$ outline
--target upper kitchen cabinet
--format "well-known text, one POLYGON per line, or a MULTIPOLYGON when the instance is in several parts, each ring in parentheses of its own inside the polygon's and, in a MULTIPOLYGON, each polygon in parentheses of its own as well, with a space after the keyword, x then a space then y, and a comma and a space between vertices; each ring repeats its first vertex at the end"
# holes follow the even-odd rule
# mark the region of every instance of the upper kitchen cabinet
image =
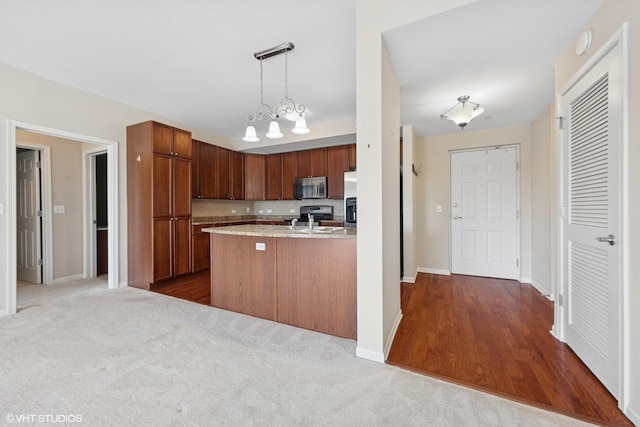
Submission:
POLYGON ((283 196, 283 187, 282 154, 271 154, 266 156, 266 200, 282 200, 283 196))
POLYGON ((349 170, 356 170, 357 162, 356 163, 357 158, 356 153, 357 155, 356 148, 356 144, 351 144, 347 147, 349 147, 349 170))
POLYGON ((217 146, 194 140, 192 152, 192 198, 207 199, 214 199, 218 198, 217 167, 217 146))
POLYGON ((327 148, 319 148, 317 149, 298 151, 295 152, 295 167, 296 173, 295 177, 302 177, 323 176, 327 175, 327 148))
POLYGON ((221 147, 217 147, 217 171, 218 193, 218 199, 231 199, 231 157, 232 151, 221 147))
POLYGON ((282 171, 282 200, 294 200, 293 182, 296 177, 295 158, 295 153, 293 152, 281 153, 282 171))
POLYGON ((155 122, 150 121, 127 127, 127 181, 128 251, 129 255, 128 270, 129 285, 149 289, 152 283, 190 272, 191 241, 191 193, 192 168, 191 159, 192 150, 190 133, 155 122))
POLYGON ((245 186, 244 181, 244 159, 245 155, 239 152, 233 151, 231 154, 231 199, 238 200, 244 199, 245 186))
POLYGON ((254 154, 245 154, 244 158, 245 192, 245 200, 265 200, 265 191, 266 165, 265 156, 254 154))
POLYGON ((329 147, 327 150, 327 177, 328 197, 332 199, 340 199, 344 198, 344 172, 349 170, 350 156, 350 148, 346 145, 341 146, 329 147))

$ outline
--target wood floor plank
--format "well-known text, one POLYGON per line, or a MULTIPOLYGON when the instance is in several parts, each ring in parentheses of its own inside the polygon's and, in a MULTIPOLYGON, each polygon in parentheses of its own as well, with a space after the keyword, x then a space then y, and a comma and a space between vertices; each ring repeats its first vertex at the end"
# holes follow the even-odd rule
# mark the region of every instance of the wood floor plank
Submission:
POLYGON ((550 333, 553 322, 553 304, 531 286, 516 281, 455 275, 442 276, 420 273, 415 284, 401 286, 403 315, 387 360, 391 364, 486 391, 603 425, 633 426, 618 408, 615 400, 567 345, 556 340, 550 333))

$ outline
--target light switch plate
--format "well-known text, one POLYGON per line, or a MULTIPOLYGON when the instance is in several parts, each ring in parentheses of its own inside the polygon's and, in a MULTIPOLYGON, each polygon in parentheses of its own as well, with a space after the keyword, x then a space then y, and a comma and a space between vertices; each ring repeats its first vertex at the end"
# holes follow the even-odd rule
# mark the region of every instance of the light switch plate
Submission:
POLYGON ((267 209, 267 213, 272 213, 272 209, 267 209))
POLYGON ((264 251, 266 250, 266 246, 265 243, 258 243, 257 241, 256 246, 256 250, 259 251, 264 251))
POLYGON ((3 215, 4 213, 4 204, 2 203, 0 203, 0 215, 3 215))
POLYGON ((442 205, 437 205, 436 208, 436 212, 441 213, 442 211, 442 205))
POLYGON ((291 213, 295 213, 295 209, 290 209, 289 212, 291 213))
POLYGON ((54 213, 65 213, 65 206, 63 205, 54 205, 53 208, 54 213))
POLYGON ((236 209, 232 209, 231 212, 231 213, 235 214, 237 212, 236 209))

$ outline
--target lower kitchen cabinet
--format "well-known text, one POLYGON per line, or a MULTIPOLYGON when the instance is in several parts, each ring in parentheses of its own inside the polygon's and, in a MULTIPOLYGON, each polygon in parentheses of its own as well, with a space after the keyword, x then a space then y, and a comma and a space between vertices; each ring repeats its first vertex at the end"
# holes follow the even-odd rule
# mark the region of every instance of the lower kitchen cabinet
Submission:
POLYGON ((193 230, 192 237, 192 261, 191 272, 193 273, 209 269, 210 265, 210 234, 201 231, 204 228, 212 227, 212 224, 199 224, 197 225, 193 225, 192 230, 193 230))

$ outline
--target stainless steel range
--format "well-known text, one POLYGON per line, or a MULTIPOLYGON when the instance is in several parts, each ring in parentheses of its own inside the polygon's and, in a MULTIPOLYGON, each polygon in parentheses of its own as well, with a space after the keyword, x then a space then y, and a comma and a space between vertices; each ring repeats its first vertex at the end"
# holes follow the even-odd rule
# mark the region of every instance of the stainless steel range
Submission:
MULTIPOLYGON (((333 220, 333 206, 327 205, 310 205, 306 206, 300 206, 300 214, 298 220, 298 224, 304 223, 308 223, 309 219, 309 215, 313 215, 314 222, 325 221, 333 220)), ((286 220, 284 224, 290 224, 292 220, 286 220)))

